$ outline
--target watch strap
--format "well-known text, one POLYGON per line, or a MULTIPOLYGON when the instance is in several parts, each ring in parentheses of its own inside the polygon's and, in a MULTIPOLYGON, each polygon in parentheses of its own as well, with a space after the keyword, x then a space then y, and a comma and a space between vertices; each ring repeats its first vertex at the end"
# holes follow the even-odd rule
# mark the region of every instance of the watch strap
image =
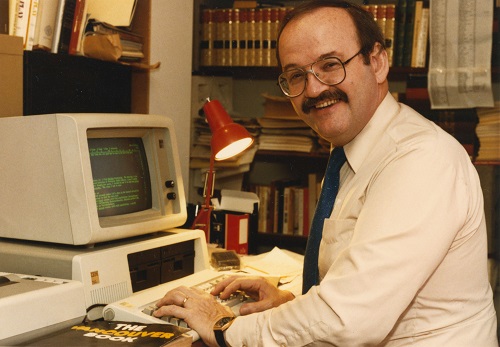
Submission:
POLYGON ((217 342, 220 347, 227 347, 227 345, 225 341, 224 335, 224 331, 220 330, 214 330, 215 336, 217 342))

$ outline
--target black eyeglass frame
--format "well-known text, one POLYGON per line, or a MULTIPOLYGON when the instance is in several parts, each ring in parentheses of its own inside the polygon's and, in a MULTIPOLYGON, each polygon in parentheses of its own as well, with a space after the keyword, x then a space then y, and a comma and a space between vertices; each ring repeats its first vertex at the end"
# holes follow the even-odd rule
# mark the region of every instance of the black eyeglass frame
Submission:
POLYGON ((291 95, 290 93, 286 92, 284 88, 280 82, 284 74, 294 70, 302 70, 305 74, 306 77, 309 72, 320 82, 330 86, 338 85, 344 81, 346 77, 346 73, 345 66, 352 60, 362 52, 361 48, 356 54, 344 61, 337 57, 333 56, 329 56, 318 60, 313 62, 314 63, 307 64, 303 66, 284 71, 278 76, 278 81, 277 83, 282 91, 287 97, 292 98, 300 96, 306 88, 307 82, 307 77, 304 80, 303 88, 301 92, 295 95, 291 95), (332 58, 337 59, 340 63, 344 72, 344 76, 339 82, 333 83, 328 83, 321 80, 316 72, 314 72, 313 67, 316 63, 324 61, 332 58), (304 68, 310 66, 309 71, 304 68))

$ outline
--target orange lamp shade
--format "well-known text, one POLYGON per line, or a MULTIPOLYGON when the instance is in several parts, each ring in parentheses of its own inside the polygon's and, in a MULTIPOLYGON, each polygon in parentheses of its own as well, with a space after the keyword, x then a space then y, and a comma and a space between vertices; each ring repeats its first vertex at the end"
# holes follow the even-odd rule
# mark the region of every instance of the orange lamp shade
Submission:
POLYGON ((233 122, 230 116, 225 110, 218 100, 212 100, 205 103, 203 109, 212 132, 211 147, 215 160, 223 160, 234 156, 242 152, 249 147, 250 147, 253 142, 253 138, 243 126, 233 122))

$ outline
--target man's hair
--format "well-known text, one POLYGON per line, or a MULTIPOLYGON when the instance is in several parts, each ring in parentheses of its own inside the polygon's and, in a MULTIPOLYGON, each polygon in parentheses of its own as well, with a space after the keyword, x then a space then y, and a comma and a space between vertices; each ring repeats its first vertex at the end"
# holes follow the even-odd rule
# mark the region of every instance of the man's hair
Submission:
POLYGON ((276 54, 280 67, 281 65, 279 54, 279 41, 282 33, 287 24, 294 20, 312 12, 318 9, 327 7, 344 9, 352 18, 357 31, 357 36, 361 47, 361 51, 365 64, 370 64, 369 55, 378 41, 383 49, 385 49, 385 39, 372 14, 367 11, 360 6, 351 3, 347 1, 339 0, 311 0, 300 4, 291 11, 287 13, 280 25, 278 33, 276 54))

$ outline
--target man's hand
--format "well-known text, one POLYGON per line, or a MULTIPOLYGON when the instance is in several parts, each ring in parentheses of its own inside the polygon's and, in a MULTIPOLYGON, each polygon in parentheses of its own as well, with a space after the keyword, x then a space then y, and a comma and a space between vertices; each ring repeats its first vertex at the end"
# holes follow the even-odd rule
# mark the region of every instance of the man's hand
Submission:
POLYGON ((221 299, 225 299, 229 298, 231 294, 237 291, 242 291, 247 295, 254 300, 254 302, 244 303, 240 308, 240 315, 245 315, 266 310, 280 305, 295 298, 292 292, 280 290, 263 277, 232 276, 221 281, 215 286, 211 293, 213 295, 219 295, 221 299))
POLYGON ((164 297, 157 302, 156 306, 159 307, 153 314, 155 317, 172 316, 183 319, 187 324, 199 334, 201 339, 209 346, 218 346, 213 330, 215 323, 221 318, 227 316, 234 316, 230 308, 222 305, 216 301, 215 297, 198 289, 182 286, 168 292, 164 297))

